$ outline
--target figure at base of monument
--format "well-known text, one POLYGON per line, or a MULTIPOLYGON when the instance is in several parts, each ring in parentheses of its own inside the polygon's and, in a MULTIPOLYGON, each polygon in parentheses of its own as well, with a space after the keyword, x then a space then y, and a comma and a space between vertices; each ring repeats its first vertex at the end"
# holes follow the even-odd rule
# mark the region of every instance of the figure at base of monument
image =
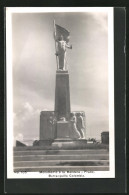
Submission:
POLYGON ((76 125, 77 121, 75 113, 71 113, 71 117, 72 115, 70 122, 71 122, 71 126, 72 132, 74 136, 75 139, 81 139, 81 135, 79 131, 78 130, 76 125))
POLYGON ((77 130, 78 130, 80 134, 82 139, 85 139, 85 135, 84 132, 85 126, 83 117, 83 113, 79 112, 81 113, 77 113, 77 130))
POLYGON ((56 136, 56 128, 57 120, 55 116, 54 112, 52 112, 50 117, 49 120, 51 132, 52 138, 56 138, 57 134, 56 136))
POLYGON ((42 111, 40 114, 40 140, 44 140, 55 139, 56 137, 56 130, 57 122, 56 115, 54 111, 42 111))

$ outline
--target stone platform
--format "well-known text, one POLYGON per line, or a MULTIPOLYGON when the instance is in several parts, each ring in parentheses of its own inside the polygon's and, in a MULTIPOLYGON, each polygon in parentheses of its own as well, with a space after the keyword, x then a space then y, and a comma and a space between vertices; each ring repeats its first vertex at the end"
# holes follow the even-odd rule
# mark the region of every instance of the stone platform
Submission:
POLYGON ((47 148, 48 146, 48 149, 56 149, 54 148, 59 149, 81 149, 86 147, 87 141, 86 139, 80 139, 76 140, 76 139, 65 138, 61 139, 62 138, 58 138, 54 140, 38 140, 34 141, 33 146, 41 146, 47 148))
POLYGON ((69 138, 67 139, 63 140, 65 139, 58 139, 54 140, 53 144, 52 142, 52 147, 54 147, 54 146, 58 148, 63 148, 67 149, 65 148, 70 149, 70 148, 75 149, 80 148, 80 149, 85 147, 86 143, 87 145, 87 140, 82 140, 84 139, 80 140, 82 139, 77 140, 73 140, 69 138))
POLYGON ((16 172, 25 171, 29 172, 50 171, 81 171, 109 171, 109 154, 108 147, 107 145, 97 144, 86 144, 84 145, 86 146, 81 149, 71 148, 68 149, 60 148, 56 145, 52 147, 46 146, 35 146, 19 147, 15 147, 14 150, 14 171, 16 172))

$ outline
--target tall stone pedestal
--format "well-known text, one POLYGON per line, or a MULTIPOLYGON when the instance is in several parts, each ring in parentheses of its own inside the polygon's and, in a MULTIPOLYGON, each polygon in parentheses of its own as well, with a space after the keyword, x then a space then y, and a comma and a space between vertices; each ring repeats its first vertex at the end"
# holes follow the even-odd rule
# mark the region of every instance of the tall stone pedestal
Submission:
POLYGON ((57 114, 57 120, 59 120, 63 117, 68 121, 70 117, 70 98, 69 81, 69 76, 68 71, 57 71, 56 74, 56 82, 55 99, 55 111, 57 114))

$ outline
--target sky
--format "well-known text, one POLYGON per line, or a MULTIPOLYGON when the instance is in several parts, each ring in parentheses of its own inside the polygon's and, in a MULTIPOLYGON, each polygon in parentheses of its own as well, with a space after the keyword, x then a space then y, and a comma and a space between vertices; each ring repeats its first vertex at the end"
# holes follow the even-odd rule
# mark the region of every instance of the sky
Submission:
POLYGON ((53 36, 53 20, 55 19, 56 24, 60 25, 70 31, 70 42, 72 45, 72 50, 67 50, 67 58, 70 81, 70 89, 71 111, 85 111, 86 117, 86 133, 87 137, 100 139, 101 131, 109 131, 108 108, 108 18, 106 12, 89 12, 67 13, 64 12, 60 13, 12 13, 12 38, 13 68, 13 109, 14 131, 14 137, 17 139, 39 139, 39 132, 40 112, 44 110, 54 110, 55 92, 56 61, 55 52, 55 44, 53 36))

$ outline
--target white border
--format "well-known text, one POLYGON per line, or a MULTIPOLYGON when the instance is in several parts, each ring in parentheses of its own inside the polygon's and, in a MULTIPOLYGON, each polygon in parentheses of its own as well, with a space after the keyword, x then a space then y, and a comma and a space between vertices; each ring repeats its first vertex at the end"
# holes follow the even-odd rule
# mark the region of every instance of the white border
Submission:
MULTIPOLYGON (((6 75, 7 81, 6 79, 7 89, 7 144, 7 178, 49 178, 47 173, 43 173, 43 174, 36 172, 27 172, 26 174, 18 173, 18 174, 13 172, 13 100, 12 96, 13 92, 12 83, 13 80, 12 75, 12 13, 33 13, 54 12, 107 12, 108 14, 108 69, 108 75, 109 97, 109 127, 110 131, 109 137, 110 135, 109 144, 109 155, 110 171, 98 171, 87 173, 85 173, 85 178, 114 178, 115 176, 115 149, 114 128, 114 39, 113 34, 114 36, 114 31, 113 24, 114 26, 113 15, 113 7, 108 8, 106 7, 87 7, 89 8, 83 7, 56 7, 58 8, 52 7, 43 7, 45 8, 37 7, 32 7, 34 8, 26 7, 7 7, 6 10, 6 75)), ((58 178, 56 177, 51 177, 54 178, 58 178)))

